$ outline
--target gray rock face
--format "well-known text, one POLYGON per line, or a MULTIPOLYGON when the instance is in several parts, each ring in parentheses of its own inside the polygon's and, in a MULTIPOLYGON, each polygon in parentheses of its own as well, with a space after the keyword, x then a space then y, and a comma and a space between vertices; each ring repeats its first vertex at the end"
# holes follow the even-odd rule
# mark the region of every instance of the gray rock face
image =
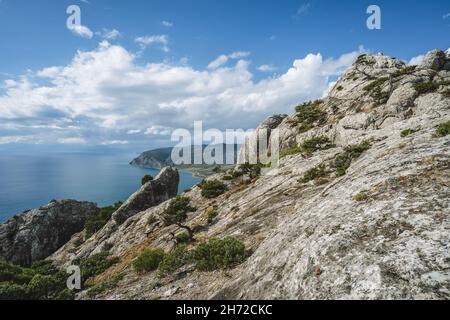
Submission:
POLYGON ((113 214, 112 218, 120 225, 132 216, 140 212, 163 202, 177 195, 178 190, 179 178, 178 170, 171 167, 165 167, 155 179, 146 183, 140 190, 135 193, 113 214))
MULTIPOLYGON (((450 188, 450 136, 436 137, 436 126, 450 120, 449 71, 430 68, 409 68, 401 61, 380 55, 362 57, 344 74, 330 93, 318 106, 326 115, 324 121, 305 132, 299 128, 296 113, 273 123, 280 132, 281 150, 302 144, 305 140, 316 137, 327 137, 334 146, 329 149, 316 151, 311 154, 292 154, 281 159, 278 167, 256 179, 243 184, 241 178, 226 182, 229 191, 215 199, 204 199, 198 186, 185 194, 197 210, 189 214, 186 224, 196 231, 193 246, 208 239, 232 236, 241 240, 252 253, 246 262, 229 271, 197 272, 188 264, 162 280, 154 271, 140 276, 132 270, 131 261, 147 248, 162 248, 169 252, 173 244, 169 235, 180 231, 176 227, 163 225, 163 214, 167 202, 136 214, 121 225, 103 230, 77 249, 77 256, 101 250, 102 244, 109 243, 112 254, 119 257, 121 262, 102 275, 102 281, 107 281, 120 271, 126 274, 119 284, 98 295, 98 299, 209 299, 213 298, 238 299, 450 299, 450 188), (334 165, 337 155, 345 153, 345 148, 369 140, 371 147, 353 160, 343 176, 338 176, 334 165), (430 92, 420 93, 413 84, 430 82, 443 83, 430 92), (319 165, 323 168, 321 177, 305 183, 304 176, 319 165), (213 225, 207 221, 212 210, 218 214, 213 225), (400 133, 408 129, 411 134, 406 137, 400 133)), ((60 264, 68 263, 75 257, 69 254, 70 248, 63 248, 55 257, 60 264)), ((218 174, 210 179, 222 179, 224 174, 218 174)))
POLYGON ((62 246, 70 239, 72 235, 82 230, 86 219, 97 214, 99 210, 94 203, 69 200, 51 202, 47 205, 37 209, 32 210, 27 213, 13 217, 0 225, 0 259, 24 266, 29 266, 34 262, 46 258, 62 246))
POLYGON ((428 52, 420 66, 421 68, 428 69, 436 70, 438 71, 443 69, 445 65, 449 62, 445 52, 442 51, 438 49, 435 49, 435 50, 428 52))
POLYGON ((66 263, 76 259, 86 257, 101 251, 104 245, 113 243, 113 238, 117 233, 118 230, 125 229, 129 224, 133 222, 133 217, 137 214, 162 203, 163 202, 176 196, 178 192, 179 174, 177 169, 170 167, 165 167, 155 179, 142 186, 140 190, 135 193, 112 215, 112 219, 100 230, 75 251, 73 249, 74 244, 81 235, 74 235, 73 239, 63 247, 52 255, 51 259, 58 263, 66 263))

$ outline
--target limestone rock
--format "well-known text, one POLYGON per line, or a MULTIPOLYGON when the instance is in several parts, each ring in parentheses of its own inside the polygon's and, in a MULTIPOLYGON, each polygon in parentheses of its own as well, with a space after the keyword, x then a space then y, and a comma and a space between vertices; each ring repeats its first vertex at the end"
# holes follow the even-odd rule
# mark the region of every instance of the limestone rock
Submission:
POLYGON ((24 214, 15 216, 0 225, 0 259, 24 266, 28 266, 35 262, 46 258, 62 246, 76 233, 81 231, 84 227, 85 220, 97 214, 99 210, 94 203, 69 200, 63 200, 61 201, 54 201, 38 209, 32 210, 24 214))

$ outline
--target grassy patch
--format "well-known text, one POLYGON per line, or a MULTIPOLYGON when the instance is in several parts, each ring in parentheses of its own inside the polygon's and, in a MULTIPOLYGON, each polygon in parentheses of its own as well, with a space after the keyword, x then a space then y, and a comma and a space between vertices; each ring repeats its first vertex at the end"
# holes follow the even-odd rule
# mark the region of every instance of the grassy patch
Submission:
POLYGON ((391 75, 395 78, 401 77, 402 76, 411 74, 416 70, 417 66, 407 66, 402 69, 397 71, 393 74, 391 75))
POLYGON ((229 181, 233 180, 233 177, 230 175, 226 175, 222 177, 222 180, 225 181, 229 181))
POLYGON ((357 58, 356 63, 357 64, 362 65, 360 64, 367 65, 371 65, 375 64, 375 61, 371 60, 369 60, 367 55, 366 54, 362 54, 364 55, 361 55, 357 58))
POLYGON ((418 129, 405 129, 407 130, 403 130, 401 133, 401 137, 404 138, 419 131, 418 129))
POLYGON ((420 94, 432 93, 438 90, 440 86, 446 86, 450 85, 450 81, 444 81, 438 82, 434 81, 431 81, 427 82, 415 83, 414 86, 415 90, 420 94))
POLYGON ((84 258, 74 262, 75 264, 80 266, 82 281, 84 283, 90 278, 94 277, 104 272, 119 261, 117 257, 111 257, 109 252, 106 251, 84 258))
POLYGON ((442 137, 446 136, 450 134, 450 121, 448 121, 444 123, 441 123, 438 127, 436 131, 437 136, 442 137))
POLYGON ((87 291, 87 296, 92 299, 101 294, 109 290, 111 290, 117 287, 118 283, 125 277, 125 273, 119 273, 119 274, 115 276, 112 280, 104 282, 100 284, 94 286, 87 291))
POLYGON ((364 87, 364 90, 368 92, 370 96, 376 100, 379 104, 385 103, 388 99, 389 97, 389 93, 385 92, 382 91, 382 86, 390 79, 387 77, 382 77, 373 81, 368 85, 364 87))
POLYGON ((345 175, 353 160, 357 159, 361 156, 363 152, 367 151, 371 146, 370 142, 366 141, 358 145, 352 146, 345 148, 344 152, 336 156, 334 163, 334 167, 336 170, 336 176, 339 177, 345 175))
POLYGON ((300 147, 296 146, 295 146, 285 151, 280 153, 280 159, 284 158, 288 156, 295 155, 301 153, 301 151, 300 147))
POLYGON ((160 249, 147 249, 138 256, 133 262, 133 268, 137 274, 142 274, 153 271, 157 269, 161 261, 164 259, 165 255, 164 250, 160 249))
POLYGON ((369 197, 369 196, 367 192, 363 191, 364 192, 361 192, 357 194, 356 194, 351 198, 355 201, 360 202, 366 201, 369 197))
POLYGON ((221 195, 227 191, 227 189, 226 185, 222 182, 218 180, 211 180, 205 182, 200 186, 202 190, 201 193, 204 198, 210 199, 215 198, 221 195))

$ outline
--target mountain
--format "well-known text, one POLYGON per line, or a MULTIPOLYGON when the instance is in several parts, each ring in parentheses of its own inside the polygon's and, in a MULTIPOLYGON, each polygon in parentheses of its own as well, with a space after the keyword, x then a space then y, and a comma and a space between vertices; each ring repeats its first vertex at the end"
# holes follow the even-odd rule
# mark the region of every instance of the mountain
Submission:
POLYGON ((259 166, 239 166, 207 178, 205 182, 183 193, 181 198, 171 199, 139 212, 134 212, 119 224, 113 219, 89 239, 85 240, 75 237, 48 259, 56 266, 63 267, 78 263, 89 267, 83 290, 77 294, 77 299, 423 299, 450 299, 449 257, 450 237, 449 181, 450 173, 450 56, 437 49, 428 53, 420 66, 412 67, 396 59, 381 55, 362 55, 343 75, 325 98, 298 106, 292 115, 269 117, 260 127, 279 131, 281 152, 279 166, 259 172, 259 166), (192 242, 185 230, 193 232, 192 242))
MULTIPOLYGON (((156 149, 144 152, 136 158, 130 162, 130 164, 136 166, 144 168, 160 169, 167 166, 175 166, 171 158, 172 152, 175 148, 171 147, 167 148, 156 149)), ((191 146, 191 161, 192 165, 188 164, 177 166, 180 167, 184 167, 184 168, 196 166, 204 166, 207 164, 198 164, 194 165, 194 152, 201 147, 199 146, 191 146)), ((233 150, 234 165, 236 162, 239 146, 237 145, 230 146, 227 147, 233 150)), ((222 163, 225 164, 226 160, 225 156, 226 154, 227 146, 225 143, 220 145, 214 145, 210 147, 222 147, 224 157, 222 163)), ((208 145, 201 146, 202 153, 208 145)))

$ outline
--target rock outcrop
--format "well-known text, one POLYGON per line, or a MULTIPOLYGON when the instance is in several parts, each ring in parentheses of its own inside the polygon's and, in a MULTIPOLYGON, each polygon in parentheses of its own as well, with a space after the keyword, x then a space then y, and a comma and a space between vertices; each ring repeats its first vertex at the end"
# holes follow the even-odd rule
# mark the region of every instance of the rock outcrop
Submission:
POLYGON ((99 210, 95 203, 85 202, 80 202, 72 200, 63 200, 61 201, 54 201, 38 209, 35 209, 21 215, 17 215, 0 225, 0 259, 8 261, 12 263, 24 266, 28 266, 35 262, 46 258, 62 246, 76 233, 81 231, 84 227, 85 220, 97 214, 99 210))
MULTIPOLYGON (((105 243, 120 262, 92 281, 97 284, 110 283, 119 272, 124 277, 96 295, 96 299, 208 299, 213 298, 236 299, 450 299, 450 189, 450 135, 436 135, 438 125, 450 121, 450 71, 446 70, 450 57, 439 50, 428 54, 422 65, 415 67, 405 65, 402 61, 381 55, 362 55, 344 74, 326 98, 299 108, 296 113, 273 122, 279 132, 282 151, 289 151, 280 159, 279 166, 256 179, 243 183, 243 179, 224 177, 231 173, 218 174, 207 179, 223 179, 229 191, 215 199, 204 199, 198 186, 185 193, 196 210, 188 215, 186 224, 194 230, 196 241, 191 247, 209 239, 232 236, 241 240, 253 254, 242 264, 228 271, 198 272, 188 264, 161 279, 154 271, 140 276, 134 272, 131 263, 145 248, 162 248, 169 252, 173 244, 169 235, 177 232, 176 226, 165 226, 162 215, 169 202, 164 203, 135 214, 120 225, 106 227, 77 249, 75 255, 70 255, 71 247, 63 248, 53 257, 58 264, 67 264, 77 257, 98 252, 105 243), (311 138, 330 141, 325 149, 311 143, 311 138), (213 224, 207 220, 212 210, 218 216, 213 224)), ((78 298, 86 298, 85 291, 78 298)))
POLYGON ((76 251, 72 250, 73 246, 83 238, 81 234, 76 235, 62 248, 52 256, 52 259, 58 261, 67 261, 86 257, 99 252, 103 250, 106 243, 108 245, 112 242, 111 237, 118 234, 117 231, 126 228, 132 221, 133 216, 152 207, 156 206, 165 201, 176 196, 178 192, 179 178, 179 174, 177 169, 170 167, 165 167, 154 180, 148 182, 144 185, 137 192, 130 196, 128 200, 112 215, 112 219, 99 231, 95 235, 89 239, 76 251))

